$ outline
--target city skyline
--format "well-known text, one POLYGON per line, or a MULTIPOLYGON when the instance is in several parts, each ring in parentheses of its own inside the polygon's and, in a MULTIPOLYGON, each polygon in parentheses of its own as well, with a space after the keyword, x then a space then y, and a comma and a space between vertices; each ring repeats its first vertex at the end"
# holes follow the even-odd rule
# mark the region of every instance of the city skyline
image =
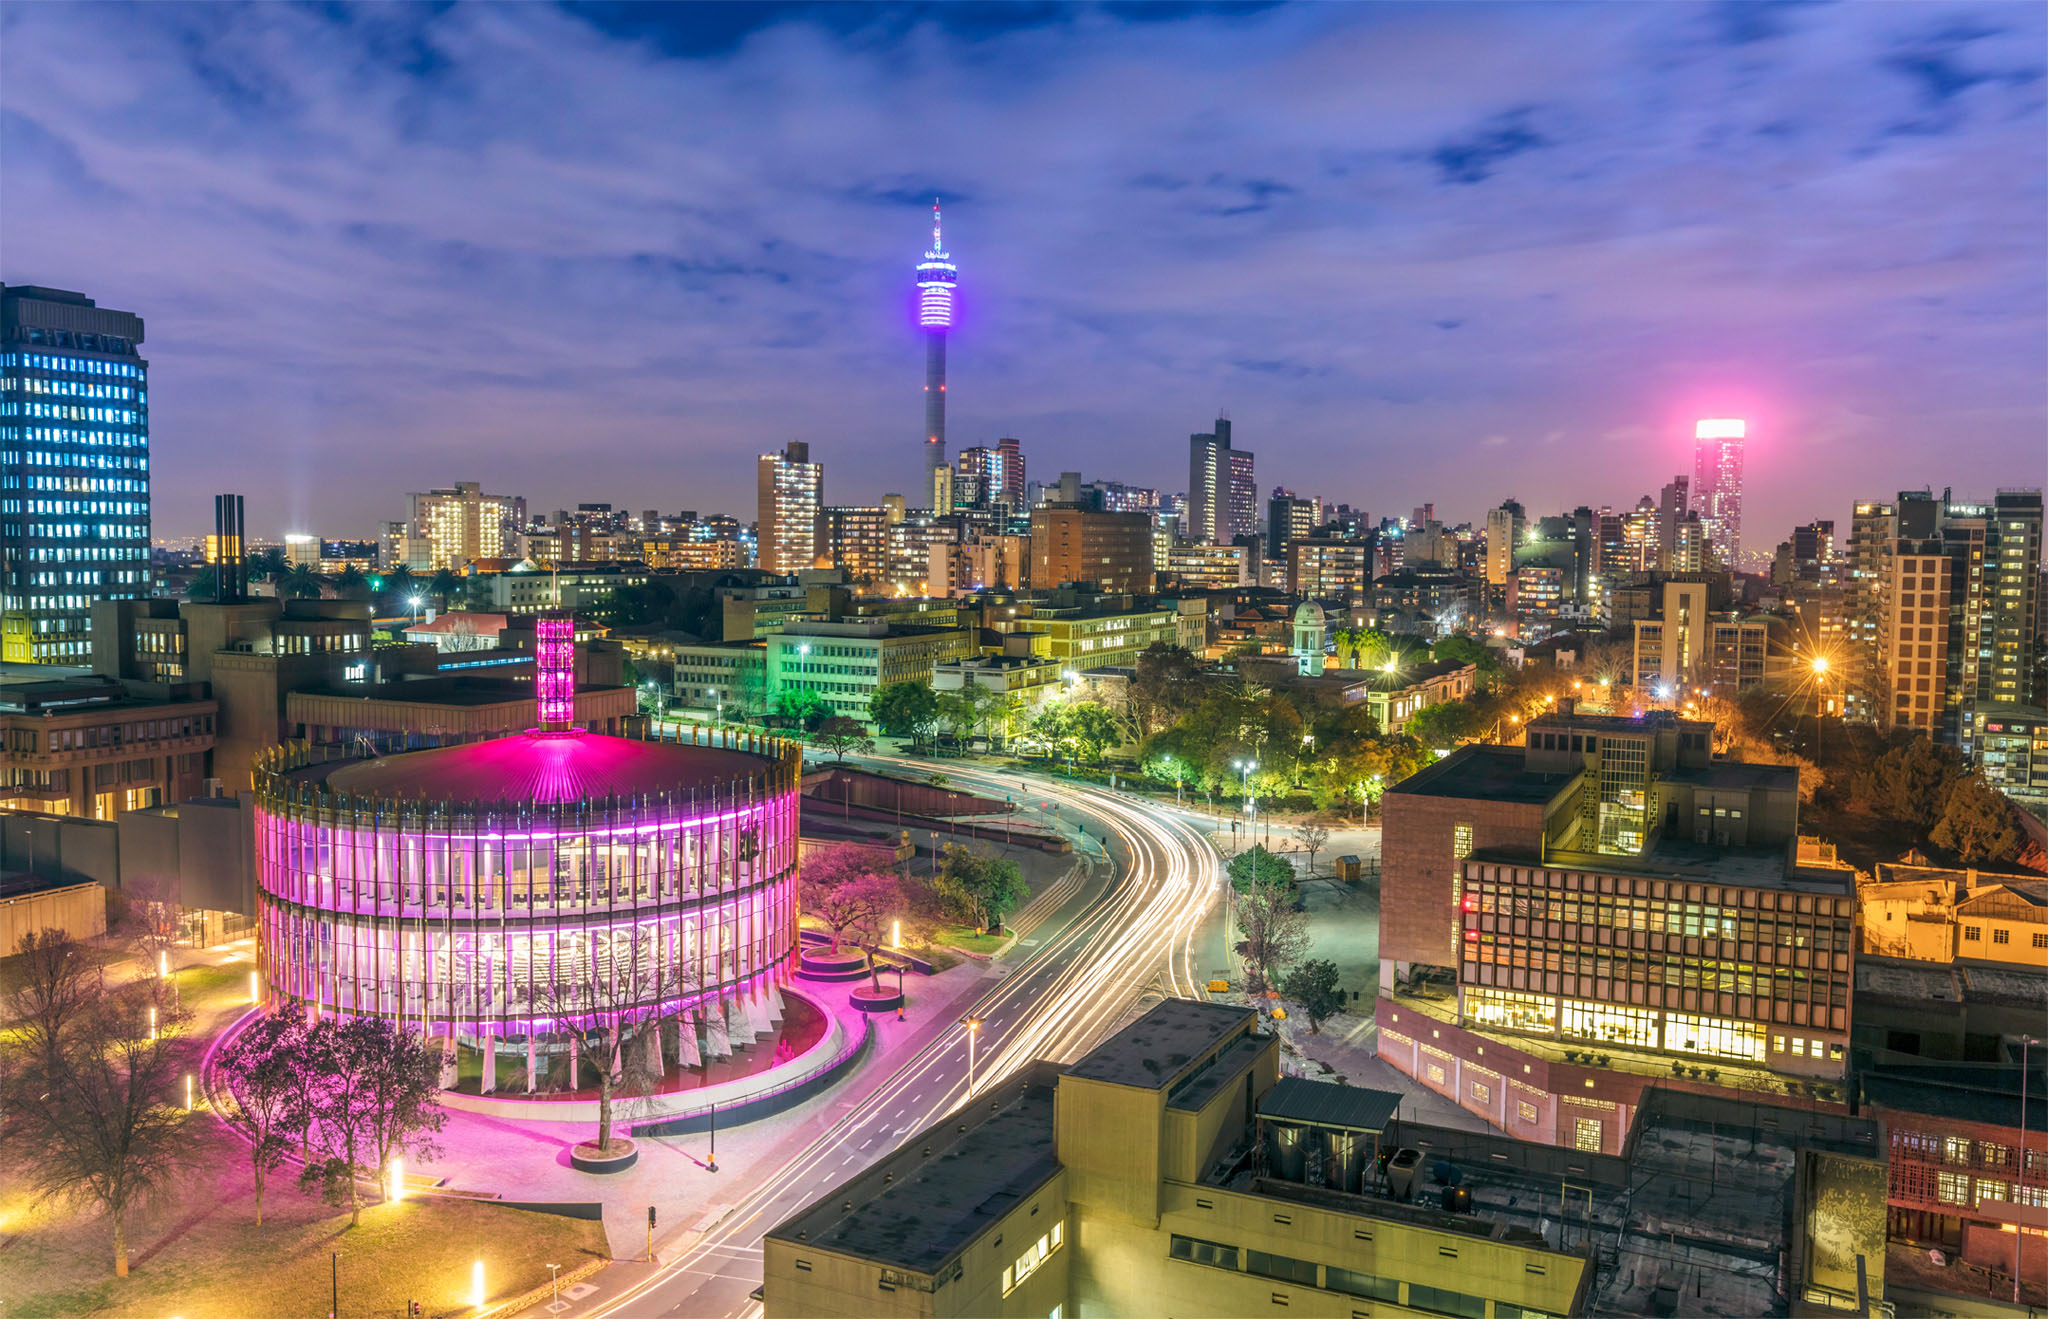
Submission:
POLYGON ((1552 11, 1294 10, 1130 16, 737 9, 708 24, 700 11, 400 11, 333 18, 286 12, 15 10, 4 100, 11 151, 6 281, 72 288, 150 320, 157 527, 167 535, 199 530, 220 461, 243 470, 256 533, 364 534, 401 511, 401 494, 480 467, 542 508, 606 498, 667 507, 745 509, 752 459, 802 438, 829 470, 833 502, 869 502, 902 485, 920 343, 902 253, 936 195, 977 273, 958 307, 949 406, 953 448, 1019 436, 1037 469, 1174 489, 1187 437, 1224 405, 1261 461, 1259 479, 1387 513, 1432 500, 1459 523, 1512 495, 1533 511, 1635 499, 1689 468, 1696 418, 1749 419, 1745 520, 1757 545, 1849 501, 1931 483, 1980 494, 2039 470, 2044 417, 2040 171, 2009 167, 2042 158, 2038 12, 1893 6, 1849 12, 1679 9, 1612 11, 1596 29, 1552 11), (691 113, 695 97, 756 110, 738 137, 691 113), (529 112, 536 80, 567 90, 568 116, 529 112), (249 71, 275 58, 307 70, 289 90, 249 71), (1123 130, 1113 150, 1082 131, 1109 115, 1123 130), (1188 73, 1230 68, 1229 91, 1188 73), (86 208, 93 225, 42 223, 86 208), (127 88, 81 100, 60 87, 127 88))

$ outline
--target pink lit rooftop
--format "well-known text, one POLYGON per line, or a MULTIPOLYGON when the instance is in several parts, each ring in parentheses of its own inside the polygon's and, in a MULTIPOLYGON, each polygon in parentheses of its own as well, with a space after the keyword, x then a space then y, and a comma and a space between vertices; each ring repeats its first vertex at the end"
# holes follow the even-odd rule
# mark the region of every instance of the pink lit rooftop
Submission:
POLYGON ((762 773, 771 763, 764 758, 738 751, 685 744, 650 742, 583 732, 564 734, 532 732, 478 742, 417 751, 346 765, 325 777, 331 792, 373 796, 461 801, 517 801, 550 804, 659 793, 686 793, 762 773))

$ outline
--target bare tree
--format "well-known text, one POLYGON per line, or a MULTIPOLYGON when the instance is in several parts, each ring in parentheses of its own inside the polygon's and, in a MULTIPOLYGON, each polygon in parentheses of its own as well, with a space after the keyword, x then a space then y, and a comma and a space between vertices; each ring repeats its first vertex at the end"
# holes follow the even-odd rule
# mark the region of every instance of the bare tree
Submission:
POLYGON ((215 1063, 226 1085, 229 1101, 218 1115, 248 1143, 254 1187, 256 1224, 261 1225, 267 1174, 283 1164, 292 1146, 304 1140, 310 1118, 306 1105, 305 1067, 306 1027, 302 1010, 295 1002, 255 1020, 221 1050, 215 1063))
POLYGON ((1313 877, 1315 856, 1328 842, 1331 831, 1328 826, 1319 821, 1311 819, 1295 826, 1294 831, 1296 837, 1303 845, 1308 854, 1308 874, 1313 877))
POLYGON ((43 987, 14 1002, 45 1009, 28 1031, 17 1018, 4 1098, 8 1160, 43 1197, 97 1205, 109 1218, 116 1277, 129 1272, 127 1229, 130 1213, 166 1188, 185 1165, 188 1145, 181 1133, 185 1115, 172 1101, 188 1053, 177 1034, 184 1017, 145 980, 110 988, 98 967, 79 974, 70 963, 84 960, 74 948, 68 960, 56 956, 63 940, 46 931, 33 952, 44 968, 43 987))
POLYGON ((1286 969, 1301 961, 1311 946, 1305 914, 1295 910, 1290 891, 1277 886, 1256 886, 1249 892, 1232 891, 1236 919, 1243 938, 1242 949, 1252 993, 1264 992, 1286 969))
POLYGON ((323 1017, 306 1033, 303 1064, 310 1072, 310 1139, 323 1157, 308 1160, 299 1178, 302 1190, 319 1191, 333 1205, 346 1199, 351 1211, 351 1227, 360 1220, 359 1153, 367 1141, 374 1099, 372 1088, 378 1079, 380 1046, 379 1031, 392 1029, 378 1018, 323 1017))
POLYGON ((48 928, 24 935, 17 943, 13 972, 14 984, 8 996, 8 1018, 14 1030, 16 1047, 23 1057, 50 1061, 72 1022, 85 1011, 103 986, 93 962, 63 929, 48 928))
POLYGON ((154 974, 179 937, 179 883, 173 876, 159 875, 142 876, 121 889, 124 902, 121 929, 126 938, 147 961, 148 974, 154 974))
MULTIPOLYGON (((432 1138, 444 1128, 447 1114, 438 1104, 445 1049, 405 1030, 394 1028, 376 1056, 366 1132, 380 1174, 387 1169, 395 1155, 404 1152, 421 1161, 430 1161, 442 1152, 432 1138)), ((388 1185, 380 1175, 378 1181, 388 1201, 388 1185)))
POLYGON ((614 1153, 614 1106, 617 1100, 650 1094, 663 1074, 660 1037, 663 1014, 693 983, 682 949, 671 940, 665 945, 656 926, 633 924, 605 929, 567 931, 557 934, 552 965, 544 980, 538 967, 532 992, 535 1009, 552 1020, 554 1029, 571 1038, 579 1066, 590 1070, 597 1080, 599 1099, 598 1154, 614 1153))

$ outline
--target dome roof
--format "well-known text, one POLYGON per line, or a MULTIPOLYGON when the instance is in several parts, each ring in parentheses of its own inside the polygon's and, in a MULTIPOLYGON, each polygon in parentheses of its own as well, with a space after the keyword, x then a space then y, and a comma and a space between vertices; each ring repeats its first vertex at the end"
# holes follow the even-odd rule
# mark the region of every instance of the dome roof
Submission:
POLYGON ((325 787, 333 793, 460 802, 499 800, 551 804, 644 794, 683 793, 764 773, 774 763, 765 757, 723 748, 639 740, 584 732, 564 735, 531 732, 465 744, 417 751, 345 765, 326 776, 325 787))

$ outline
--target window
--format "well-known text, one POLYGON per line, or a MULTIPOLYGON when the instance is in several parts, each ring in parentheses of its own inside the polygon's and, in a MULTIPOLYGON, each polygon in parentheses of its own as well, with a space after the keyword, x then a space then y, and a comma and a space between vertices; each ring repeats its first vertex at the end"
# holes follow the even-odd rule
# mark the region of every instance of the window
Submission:
POLYGON ((1426 1069, 1429 1080, 1434 1084, 1443 1085, 1446 1081, 1446 1074, 1444 1068, 1440 1065, 1431 1063, 1427 1065, 1426 1069))
POLYGON ((2037 949, 2048 949, 2048 932, 2036 932, 2031 935, 2032 948, 2037 949))
POLYGON ((1969 1204, 1971 1200, 1971 1180, 1970 1175, 1942 1172, 1937 1175, 1937 1197, 1942 1203, 1957 1204, 1969 1204))
POLYGON ((1559 1319, 1548 1312, 1517 1306, 1506 1302, 1494 1301, 1494 1319, 1559 1319))
POLYGON ((1246 1271, 1265 1277, 1312 1286, 1317 1286, 1317 1265, 1313 1262, 1249 1249, 1246 1253, 1246 1271))
POLYGON ((1037 1271, 1060 1246, 1063 1239, 1063 1223, 1054 1223, 1048 1232, 1043 1235, 1010 1266, 1003 1273, 1003 1294, 1007 1295, 1037 1271))
POLYGON ((1976 925, 1964 925, 1962 938, 1966 942, 1981 942, 1981 927, 1976 925))
POLYGON ((1327 1266, 1325 1288, 1352 1295, 1390 1302, 1399 1302, 1399 1281, 1334 1266, 1327 1266))
POLYGON ((1238 1267, 1238 1250, 1234 1247, 1187 1237, 1176 1234, 1170 1238, 1170 1256, 1175 1259, 1218 1267, 1236 1271, 1238 1267))
POLYGON ((1517 1101, 1517 1113, 1520 1120, 1525 1123, 1534 1124, 1538 1119, 1538 1113, 1534 1104, 1524 1101, 1517 1101))
POLYGON ((1469 823, 1455 823, 1454 828, 1454 857, 1461 859, 1469 857, 1473 849, 1473 826, 1469 823))
POLYGON ((1992 943, 1996 945, 2003 945, 2009 942, 2010 931, 2005 928, 1995 928, 1992 933, 1992 943))
POLYGON ((1483 1103, 1490 1103, 1490 1085, 1475 1081, 1470 1084, 1471 1098, 1474 1102, 1483 1103))
POLYGON ((1485 1299, 1450 1290, 1410 1282, 1408 1290, 1408 1308, 1467 1319, 1485 1319, 1486 1305, 1485 1299))
POLYGON ((1587 1152, 1599 1152, 1603 1149, 1602 1130, 1602 1120, 1593 1118, 1581 1117, 1575 1119, 1574 1128, 1574 1141, 1576 1149, 1587 1152))
POLYGON ((1967 1165, 1970 1161, 1970 1142, 1968 1138, 1951 1136, 1943 1140, 1943 1161, 1954 1165, 1967 1165))

